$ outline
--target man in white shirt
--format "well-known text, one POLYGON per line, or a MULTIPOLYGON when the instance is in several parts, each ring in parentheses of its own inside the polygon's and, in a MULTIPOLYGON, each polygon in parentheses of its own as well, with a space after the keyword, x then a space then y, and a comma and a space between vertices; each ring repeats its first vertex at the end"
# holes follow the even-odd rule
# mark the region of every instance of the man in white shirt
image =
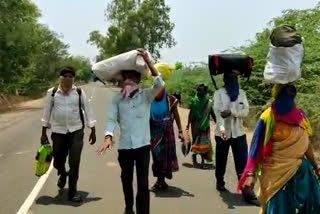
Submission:
POLYGON ((125 201, 125 214, 133 214, 134 197, 133 194, 133 183, 134 165, 136 166, 137 184, 136 210, 137 214, 150 214, 150 202, 149 183, 148 179, 149 175, 150 149, 150 112, 151 104, 158 93, 164 87, 164 83, 156 69, 155 69, 146 52, 140 49, 140 54, 144 59, 150 69, 154 80, 152 88, 144 89, 139 88, 138 85, 141 80, 141 74, 133 70, 127 71, 122 71, 122 75, 124 82, 122 86, 122 91, 114 97, 112 102, 108 107, 108 112, 104 144, 98 150, 99 155, 112 147, 113 132, 117 122, 120 127, 120 140, 118 150, 119 155, 118 159, 121 169, 121 177, 125 201))
POLYGON ((238 180, 240 178, 246 165, 248 151, 245 131, 243 125, 243 118, 247 116, 249 112, 249 107, 245 92, 239 88, 239 85, 237 77, 240 73, 235 70, 224 73, 224 80, 225 86, 215 92, 214 97, 214 111, 217 119, 215 132, 216 148, 216 167, 215 174, 217 183, 216 187, 218 191, 226 191, 224 178, 230 145, 232 149, 238 180))
POLYGON ((82 200, 81 196, 77 194, 77 183, 79 175, 79 170, 81 154, 83 145, 84 127, 84 116, 83 112, 85 113, 87 125, 91 130, 89 141, 91 141, 91 146, 96 142, 95 125, 96 121, 93 117, 93 113, 87 101, 86 95, 82 89, 78 88, 73 85, 74 81, 75 73, 74 69, 70 67, 66 67, 60 71, 60 82, 59 87, 48 89, 42 122, 43 124, 41 140, 41 144, 49 143, 47 135, 47 129, 51 127, 52 133, 51 138, 53 142, 53 147, 54 167, 57 169, 59 177, 57 186, 61 189, 65 187, 67 177, 69 177, 69 183, 68 200, 75 202, 81 202, 82 200), (67 156, 68 156, 70 172, 67 172, 65 167, 67 156))

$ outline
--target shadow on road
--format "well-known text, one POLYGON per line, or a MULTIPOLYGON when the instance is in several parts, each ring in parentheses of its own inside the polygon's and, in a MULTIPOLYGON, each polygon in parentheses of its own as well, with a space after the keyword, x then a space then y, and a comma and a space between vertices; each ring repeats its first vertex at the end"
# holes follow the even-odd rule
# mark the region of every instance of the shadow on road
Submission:
POLYGON ((49 196, 43 196, 39 197, 36 201, 36 204, 45 205, 52 205, 50 204, 69 206, 78 207, 85 203, 93 202, 94 201, 98 201, 102 199, 101 197, 88 197, 90 193, 82 191, 78 191, 78 192, 82 197, 83 201, 82 203, 78 203, 72 202, 67 200, 67 192, 68 192, 65 188, 64 190, 60 190, 57 196, 53 197, 49 196))
POLYGON ((204 166, 204 168, 201 168, 200 165, 198 165, 195 167, 194 168, 193 164, 189 163, 184 163, 181 165, 187 168, 192 168, 206 170, 214 170, 215 168, 216 167, 212 164, 209 164, 205 163, 204 166))
POLYGON ((236 209, 236 207, 243 206, 253 206, 260 207, 258 201, 253 201, 250 203, 245 202, 243 199, 241 194, 233 193, 231 193, 228 189, 227 191, 221 192, 220 191, 220 196, 223 200, 224 203, 227 204, 229 209, 236 209))
POLYGON ((171 198, 188 197, 194 197, 195 195, 184 190, 178 187, 169 186, 167 190, 157 191, 152 191, 155 195, 155 197, 164 198, 171 198))

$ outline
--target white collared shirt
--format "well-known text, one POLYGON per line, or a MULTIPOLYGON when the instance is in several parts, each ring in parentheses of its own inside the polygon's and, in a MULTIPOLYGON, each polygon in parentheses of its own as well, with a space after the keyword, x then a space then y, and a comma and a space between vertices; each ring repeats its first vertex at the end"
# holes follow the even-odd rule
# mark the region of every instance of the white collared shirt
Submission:
POLYGON ((123 96, 120 92, 116 95, 114 97, 112 101, 108 106, 107 120, 105 132, 105 136, 109 135, 112 136, 116 125, 119 124, 120 128, 120 141, 118 149, 120 150, 135 149, 140 148, 147 145, 150 145, 150 112, 151 104, 158 93, 164 87, 164 83, 160 75, 156 76, 158 77, 154 77, 153 87, 146 89, 139 89, 139 91, 130 98, 126 99, 123 96))
POLYGON ((215 92, 214 97, 214 111, 217 119, 216 124, 215 136, 220 136, 222 130, 225 130, 227 139, 240 137, 244 135, 245 131, 243 125, 243 118, 247 116, 249 112, 249 105, 244 91, 240 89, 239 91, 239 95, 236 101, 231 102, 229 97, 225 88, 221 88, 215 92), (221 112, 226 110, 230 110, 232 115, 225 119, 221 117, 221 112))
MULTIPOLYGON (((78 130, 82 129, 82 123, 80 118, 79 105, 79 95, 75 86, 74 85, 68 95, 64 95, 60 89, 58 88, 53 98, 52 96, 52 92, 54 88, 48 90, 44 108, 44 113, 42 119, 42 123, 43 127, 47 127, 52 129, 52 132, 62 134, 70 133, 78 130)), ((81 98, 81 107, 84 112, 84 118, 85 116, 87 127, 91 128, 95 126, 96 120, 94 119, 92 110, 88 103, 85 92, 82 89, 81 98)))

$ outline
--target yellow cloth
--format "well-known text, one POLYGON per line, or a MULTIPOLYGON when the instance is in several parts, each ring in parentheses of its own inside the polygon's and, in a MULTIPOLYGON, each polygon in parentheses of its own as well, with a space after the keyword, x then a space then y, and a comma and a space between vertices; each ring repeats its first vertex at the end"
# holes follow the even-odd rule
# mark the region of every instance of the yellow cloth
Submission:
POLYGON ((260 185, 260 189, 258 194, 258 198, 261 204, 262 208, 259 214, 264 214, 266 210, 267 203, 296 173, 302 162, 302 158, 303 158, 308 148, 309 143, 309 139, 307 131, 299 126, 294 126, 286 124, 280 123, 276 123, 273 130, 272 137, 274 141, 272 151, 266 162, 263 163, 262 168, 261 174, 259 177, 260 185), (285 136, 289 136, 287 139, 282 140, 285 136))
MULTIPOLYGON (((153 66, 161 73, 162 77, 163 80, 166 81, 171 78, 172 73, 175 69, 175 66, 171 66, 167 63, 158 63, 153 66)), ((151 72, 148 72, 147 77, 147 79, 151 80, 151 72)))

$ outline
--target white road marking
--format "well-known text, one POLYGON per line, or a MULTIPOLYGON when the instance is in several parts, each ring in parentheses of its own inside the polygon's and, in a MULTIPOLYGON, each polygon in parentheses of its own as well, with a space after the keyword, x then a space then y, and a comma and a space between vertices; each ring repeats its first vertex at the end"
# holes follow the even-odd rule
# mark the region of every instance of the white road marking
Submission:
POLYGON ((116 163, 112 162, 108 162, 105 164, 109 167, 117 167, 118 165, 116 163))
POLYGON ((34 201, 38 195, 43 186, 48 178, 53 168, 53 165, 52 162, 47 173, 41 176, 40 178, 31 192, 17 213, 18 214, 27 214, 34 201))
POLYGON ((25 154, 31 152, 29 151, 23 151, 15 153, 17 155, 25 154))
POLYGON ((93 87, 92 92, 90 98, 89 97, 88 101, 90 104, 93 99, 95 93, 96 87, 95 85, 94 88, 93 87))

